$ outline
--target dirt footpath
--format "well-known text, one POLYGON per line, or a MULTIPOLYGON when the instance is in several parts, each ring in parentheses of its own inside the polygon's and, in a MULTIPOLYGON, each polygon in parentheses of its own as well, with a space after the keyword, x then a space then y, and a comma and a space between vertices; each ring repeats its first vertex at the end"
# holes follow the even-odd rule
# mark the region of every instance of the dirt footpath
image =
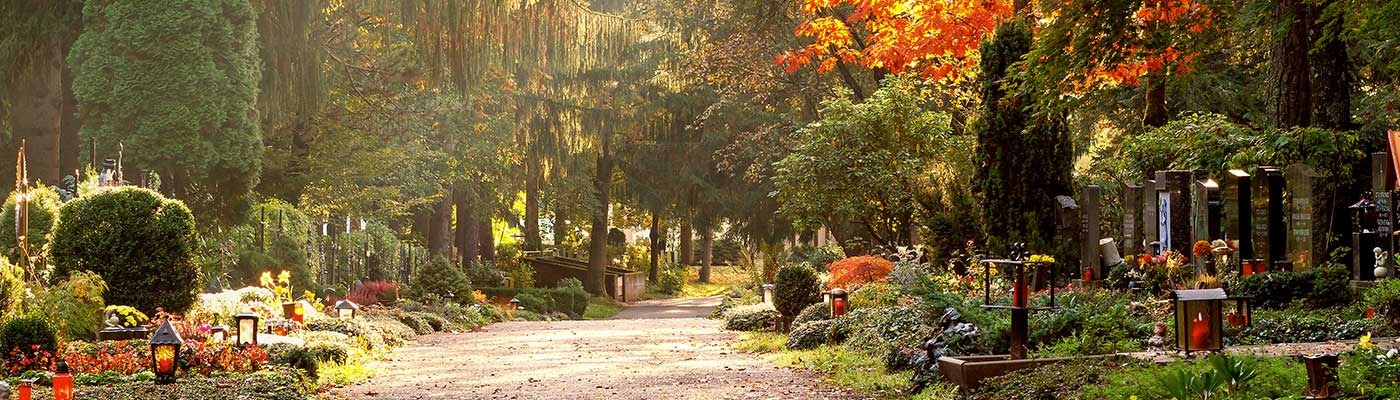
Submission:
POLYGON ((438 334, 419 337, 418 344, 398 349, 379 375, 369 382, 340 390, 338 394, 355 399, 811 399, 853 399, 862 398, 824 385, 821 377, 808 371, 778 368, 754 356, 734 352, 728 345, 735 335, 721 329, 721 322, 704 319, 718 299, 642 301, 609 320, 545 322, 514 322, 491 325, 480 332, 457 334, 438 334))

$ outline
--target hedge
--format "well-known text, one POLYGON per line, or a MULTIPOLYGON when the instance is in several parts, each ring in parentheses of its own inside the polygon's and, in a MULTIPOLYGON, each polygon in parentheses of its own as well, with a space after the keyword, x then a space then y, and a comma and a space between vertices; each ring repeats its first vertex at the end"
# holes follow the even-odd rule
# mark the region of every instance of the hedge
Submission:
POLYGON ((509 298, 516 298, 523 294, 545 299, 547 304, 539 305, 526 304, 522 301, 527 310, 543 314, 556 311, 566 314, 575 319, 581 318, 587 308, 589 295, 586 291, 578 288, 481 288, 480 291, 487 296, 509 298))

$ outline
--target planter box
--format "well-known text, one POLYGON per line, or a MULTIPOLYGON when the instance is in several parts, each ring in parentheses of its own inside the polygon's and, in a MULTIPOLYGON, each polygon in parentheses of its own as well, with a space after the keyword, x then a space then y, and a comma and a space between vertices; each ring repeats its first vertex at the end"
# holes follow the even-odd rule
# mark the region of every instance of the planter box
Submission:
POLYGON ((99 340, 108 341, 117 341, 141 339, 148 339, 151 333, 145 328, 139 327, 137 328, 106 328, 98 332, 98 336, 99 340))
POLYGON ((1027 359, 1011 359, 1009 355, 942 357, 938 360, 940 372, 945 380, 959 386, 961 391, 966 394, 979 387, 983 379, 995 377, 1017 370, 1078 360, 1103 359, 1115 359, 1123 356, 1113 354, 1095 356, 1027 359))

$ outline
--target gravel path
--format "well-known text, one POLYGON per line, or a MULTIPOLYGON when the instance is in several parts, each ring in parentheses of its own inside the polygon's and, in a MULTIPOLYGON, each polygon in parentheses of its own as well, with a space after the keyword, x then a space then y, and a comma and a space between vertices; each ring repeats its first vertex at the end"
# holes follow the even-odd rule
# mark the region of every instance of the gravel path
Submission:
POLYGON ((728 345, 735 335, 721 329, 721 322, 704 319, 719 299, 640 301, 612 319, 588 321, 513 322, 490 325, 480 332, 457 334, 437 334, 420 337, 417 344, 396 350, 380 374, 369 382, 340 390, 338 394, 355 399, 816 399, 855 399, 860 397, 827 386, 820 376, 808 371, 780 368, 753 356, 735 352, 728 345))

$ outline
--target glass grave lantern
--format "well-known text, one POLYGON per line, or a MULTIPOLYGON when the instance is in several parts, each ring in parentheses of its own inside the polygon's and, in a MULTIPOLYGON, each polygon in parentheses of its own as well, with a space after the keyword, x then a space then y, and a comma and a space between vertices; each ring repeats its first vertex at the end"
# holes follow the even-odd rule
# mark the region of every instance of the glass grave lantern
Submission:
POLYGON ((845 289, 841 288, 835 288, 830 291, 831 301, 830 305, 831 309, 831 314, 832 318, 840 317, 846 313, 847 309, 847 305, 848 295, 845 289))
POLYGON ((1176 328, 1175 337, 1177 347, 1189 356, 1191 352, 1217 352, 1223 349, 1221 340, 1222 326, 1222 303, 1229 299, 1224 290, 1218 289, 1174 290, 1172 296, 1173 310, 1176 328))
POLYGON ((1358 233, 1369 233, 1374 232, 1378 227, 1380 208, 1378 204, 1369 198, 1363 198, 1362 200, 1348 207, 1350 213, 1353 229, 1358 233))
POLYGON ((174 384, 180 356, 180 351, 184 342, 168 320, 162 323, 157 329, 150 340, 151 367, 156 377, 156 384, 174 384))
POLYGON ((763 302, 770 305, 774 303, 773 292, 774 294, 775 284, 764 284, 761 285, 763 293, 763 302))
POLYGON ((339 319, 346 320, 354 319, 357 316, 360 306, 349 300, 339 300, 334 307, 339 319))
POLYGON ((18 392, 18 400, 32 400, 33 392, 33 385, 37 382, 38 378, 32 378, 28 379, 22 379, 19 381, 18 392))
POLYGON ((73 400, 74 396, 73 377, 70 373, 69 366, 64 359, 60 358, 56 364, 55 373, 52 379, 52 391, 55 400, 73 400))
POLYGON ((826 290, 821 292, 822 296, 822 300, 824 304, 830 304, 831 300, 831 292, 830 290, 826 290))
POLYGON ((211 327, 210 328, 210 340, 215 343, 223 343, 227 341, 228 337, 228 327, 223 325, 216 325, 211 327))
POLYGON ((241 346, 258 345, 257 336, 257 332, 259 316, 253 313, 242 313, 234 316, 237 329, 237 344, 241 346))

